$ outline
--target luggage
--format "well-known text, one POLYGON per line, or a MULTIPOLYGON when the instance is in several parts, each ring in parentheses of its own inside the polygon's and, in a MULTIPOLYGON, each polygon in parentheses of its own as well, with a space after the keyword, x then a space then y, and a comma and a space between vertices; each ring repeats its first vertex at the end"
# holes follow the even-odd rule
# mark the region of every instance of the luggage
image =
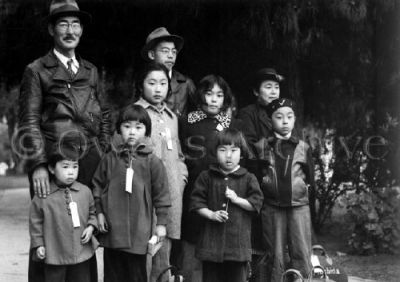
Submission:
POLYGON ((169 266, 162 271, 157 279, 157 282, 182 282, 184 281, 183 276, 178 274, 177 268, 173 266, 169 266), (168 271, 171 271, 172 273, 172 274, 168 281, 163 281, 162 279, 163 275, 168 271))
POLYGON ((292 274, 295 282, 337 282, 331 279, 330 279, 323 268, 319 266, 315 266, 317 267, 313 267, 307 279, 303 277, 299 271, 295 269, 289 269, 285 271, 282 275, 281 282, 286 282, 287 280, 286 279, 289 274, 292 274))
POLYGON ((320 245, 315 245, 313 246, 312 247, 312 251, 311 262, 313 267, 317 267, 318 266, 322 267, 325 271, 329 278, 337 282, 348 282, 348 277, 343 268, 334 265, 333 261, 327 254, 324 248, 320 245))

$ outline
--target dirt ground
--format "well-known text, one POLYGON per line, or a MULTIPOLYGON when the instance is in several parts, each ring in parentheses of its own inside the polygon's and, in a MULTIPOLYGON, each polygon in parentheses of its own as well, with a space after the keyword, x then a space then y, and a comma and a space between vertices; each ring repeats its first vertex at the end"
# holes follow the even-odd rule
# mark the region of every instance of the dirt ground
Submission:
MULTIPOLYGON (((29 192, 27 186, 27 182, 25 177, 2 177, 0 180, 0 281, 9 282, 20 282, 27 281, 29 239, 28 228, 28 213, 30 202, 29 192)), ((336 263, 344 268, 348 275, 352 276, 349 281, 366 281, 400 282, 400 256, 385 255, 367 256, 355 256, 347 254, 348 250, 346 246, 347 234, 343 232, 343 228, 337 228, 336 224, 326 229, 322 235, 318 235, 318 242, 324 246, 328 253, 336 263)), ((99 267, 99 282, 102 282, 102 249, 97 252, 99 267)))

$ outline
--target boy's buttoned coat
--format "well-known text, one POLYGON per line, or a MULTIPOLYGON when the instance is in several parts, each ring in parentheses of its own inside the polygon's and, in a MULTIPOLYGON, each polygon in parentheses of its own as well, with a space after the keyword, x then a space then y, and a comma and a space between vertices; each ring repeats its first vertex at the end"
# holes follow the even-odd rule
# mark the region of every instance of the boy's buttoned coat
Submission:
MULTIPOLYGON (((69 201, 66 197, 65 188, 59 188, 52 182, 50 186, 50 195, 46 198, 40 198, 36 196, 33 198, 30 209, 30 217, 29 222, 31 242, 31 249, 43 246, 46 248, 46 253, 45 264, 62 265, 76 264, 87 260, 92 257, 95 251, 92 242, 82 245, 81 238, 83 231, 87 226, 92 225, 97 229, 97 221, 94 201, 92 193, 88 187, 76 181, 69 189, 73 201, 77 203, 80 223, 80 227, 73 228, 71 215, 69 215, 67 207, 69 201)), ((98 241, 92 237, 93 243, 98 241)))
POLYGON ((200 237, 197 243, 196 250, 196 257, 202 260, 217 262, 228 261, 251 261, 251 221, 254 212, 247 211, 236 205, 227 201, 225 194, 226 186, 235 191, 238 196, 247 200, 259 214, 263 201, 263 196, 256 177, 245 169, 241 167, 236 171, 226 175, 221 172, 217 166, 211 166, 209 170, 202 172, 197 179, 191 196, 190 209, 191 213, 202 208, 207 208, 213 211, 228 209, 229 219, 224 223, 215 222, 210 220, 205 220, 201 228, 200 237))

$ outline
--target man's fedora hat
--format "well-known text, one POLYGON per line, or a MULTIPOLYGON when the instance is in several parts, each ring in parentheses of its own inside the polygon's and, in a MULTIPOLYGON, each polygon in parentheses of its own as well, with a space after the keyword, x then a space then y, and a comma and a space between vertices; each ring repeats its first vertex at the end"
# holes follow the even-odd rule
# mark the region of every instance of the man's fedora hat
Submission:
POLYGON ((52 0, 49 11, 48 21, 50 22, 54 22, 57 18, 67 16, 75 16, 79 18, 83 23, 90 23, 91 21, 91 15, 88 13, 80 10, 76 1, 74 0, 52 0))
POLYGON ((284 77, 276 72, 276 70, 272 68, 263 68, 259 70, 258 70, 255 75, 256 80, 259 81, 270 80, 275 81, 280 83, 281 82, 284 80, 284 77))
POLYGON ((184 43, 184 39, 181 36, 170 34, 165 27, 159 27, 154 30, 150 33, 146 39, 146 42, 141 51, 141 54, 144 59, 149 60, 148 55, 148 51, 153 49, 159 42, 164 41, 171 41, 175 43, 175 47, 178 53, 182 48, 184 43))

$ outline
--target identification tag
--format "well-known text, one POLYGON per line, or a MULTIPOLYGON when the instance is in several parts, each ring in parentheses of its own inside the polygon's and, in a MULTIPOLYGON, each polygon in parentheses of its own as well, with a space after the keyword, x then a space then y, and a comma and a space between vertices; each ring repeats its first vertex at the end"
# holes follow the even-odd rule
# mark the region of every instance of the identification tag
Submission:
POLYGON ((166 128, 165 133, 166 134, 167 148, 168 150, 172 150, 173 148, 172 141, 171 130, 168 128, 166 128))
POLYGON ((72 220, 73 226, 74 228, 79 227, 80 227, 80 223, 78 209, 76 202, 71 202, 70 201, 69 206, 71 213, 72 220))
POLYGON ((134 171, 130 166, 128 169, 127 167, 126 176, 126 182, 125 191, 129 193, 132 193, 132 183, 133 179, 134 171))

